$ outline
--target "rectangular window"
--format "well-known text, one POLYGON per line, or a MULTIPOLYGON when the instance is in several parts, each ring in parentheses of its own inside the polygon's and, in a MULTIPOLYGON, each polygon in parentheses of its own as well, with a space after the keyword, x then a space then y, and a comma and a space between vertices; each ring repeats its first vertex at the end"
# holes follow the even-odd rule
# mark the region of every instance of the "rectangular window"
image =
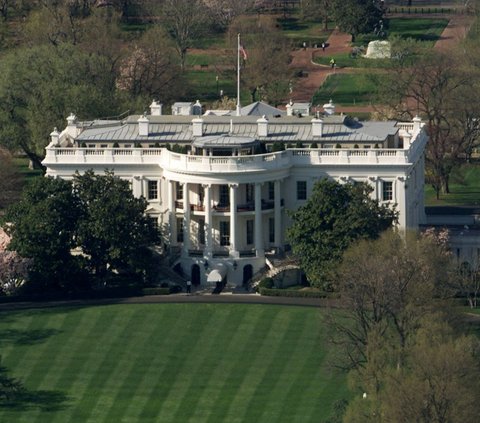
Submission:
POLYGON ((204 189, 203 185, 199 184, 198 189, 198 201, 200 205, 203 205, 205 193, 205 189, 204 189))
POLYGON ((219 205, 222 207, 226 207, 230 205, 229 189, 228 185, 219 185, 219 205))
POLYGON ((250 245, 254 243, 254 221, 252 220, 247 220, 246 225, 246 237, 247 245, 250 245))
POLYGON ((297 181, 297 200, 306 200, 307 198, 307 182, 305 181, 297 181))
POLYGON ((275 241, 275 219, 273 218, 269 218, 269 241, 270 243, 274 243, 275 241))
POLYGON ((389 201, 393 200, 393 182, 389 181, 383 181, 382 186, 382 200, 385 201, 389 201))
POLYGON ((183 242, 184 240, 184 225, 183 218, 177 218, 177 242, 183 242))
POLYGON ((198 235, 199 243, 203 245, 205 244, 205 223, 204 219, 200 219, 198 225, 198 235))
POLYGON ((275 183, 273 182, 268 182, 268 199, 270 200, 274 200, 275 194, 275 187, 274 189, 275 183))
POLYGON ((229 241, 230 233, 230 222, 226 221, 221 221, 220 224, 220 245, 223 246, 229 246, 230 244, 230 239, 229 241))
POLYGON ((154 200, 158 199, 158 181, 156 180, 149 180, 148 183, 148 200, 154 200))
POLYGON ((254 185, 252 184, 246 184, 246 202, 249 203, 253 203, 254 199, 254 185))
POLYGON ((176 200, 183 200, 183 184, 176 182, 176 200))

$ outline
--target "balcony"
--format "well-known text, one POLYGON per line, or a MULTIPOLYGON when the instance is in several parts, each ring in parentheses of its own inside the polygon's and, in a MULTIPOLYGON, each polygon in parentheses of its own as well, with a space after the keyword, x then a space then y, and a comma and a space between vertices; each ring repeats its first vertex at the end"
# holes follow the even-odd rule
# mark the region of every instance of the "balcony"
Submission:
POLYGON ((340 148, 320 149, 288 149, 284 151, 265 154, 246 156, 196 156, 175 153, 161 148, 146 149, 140 148, 60 148, 50 147, 46 149, 46 156, 43 162, 45 166, 54 168, 58 165, 84 164, 88 166, 99 164, 103 165, 128 164, 136 165, 145 164, 155 164, 173 173, 179 172, 199 175, 215 173, 240 173, 254 171, 268 171, 287 169, 293 166, 337 165, 371 165, 380 164, 384 165, 407 164, 418 159, 418 151, 423 151, 423 146, 426 142, 426 135, 421 131, 412 141, 409 149, 344 149, 340 148))

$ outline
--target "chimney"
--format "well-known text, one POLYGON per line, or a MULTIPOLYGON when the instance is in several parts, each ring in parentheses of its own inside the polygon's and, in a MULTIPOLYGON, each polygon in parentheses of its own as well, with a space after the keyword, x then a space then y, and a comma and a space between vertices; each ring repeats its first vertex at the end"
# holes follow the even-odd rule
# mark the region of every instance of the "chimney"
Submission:
POLYGON ((263 116, 257 120, 257 132, 258 136, 263 137, 267 137, 268 135, 268 121, 265 116, 265 115, 263 116))
POLYGON ((153 116, 161 116, 162 114, 162 104, 158 103, 154 100, 153 100, 150 106, 150 114, 153 116))
POLYGON ((405 132, 405 134, 403 136, 403 149, 409 149, 411 144, 412 134, 405 132))
POLYGON ((286 106, 287 116, 292 116, 293 114, 293 104, 291 100, 290 101, 286 106))
POLYGON ((66 120, 67 120, 67 126, 66 130, 67 134, 74 138, 78 135, 77 121, 77 117, 72 113, 70 113, 66 120))
POLYGON ((413 133, 417 135, 420 130, 422 125, 422 121, 420 117, 417 114, 413 119, 413 124, 414 122, 413 129, 413 133))
POLYGON ((194 118, 192 121, 192 133, 194 137, 202 137, 203 135, 203 126, 204 120, 201 118, 194 118))
POLYGON ((198 99, 195 104, 194 104, 192 108, 193 110, 193 115, 195 115, 200 116, 202 113, 202 106, 198 99))
POLYGON ((323 135, 323 120, 322 120, 318 118, 314 118, 311 120, 312 126, 312 136, 318 137, 322 137, 323 135))
POLYGON ((138 128, 139 136, 148 136, 149 134, 149 122, 148 118, 147 118, 144 113, 137 121, 138 123, 138 128))
POLYGON ((56 127, 55 127, 52 133, 50 134, 51 140, 50 146, 58 146, 59 144, 59 137, 60 135, 56 127))
POLYGON ((330 99, 329 103, 324 104, 323 106, 324 110, 327 115, 333 115, 335 112, 335 106, 332 101, 332 99, 330 99))

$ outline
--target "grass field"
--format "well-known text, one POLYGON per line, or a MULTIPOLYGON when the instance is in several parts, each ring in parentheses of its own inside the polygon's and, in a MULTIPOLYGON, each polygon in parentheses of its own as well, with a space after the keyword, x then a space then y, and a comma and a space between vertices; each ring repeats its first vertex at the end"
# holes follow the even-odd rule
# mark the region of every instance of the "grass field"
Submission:
POLYGON ((2 363, 12 375, 22 380, 29 392, 23 401, 0 407, 0 421, 34 423, 113 422, 250 422, 320 422, 327 417, 335 400, 348 397, 344 376, 330 369, 327 363, 333 352, 328 346, 321 311, 314 308, 251 305, 171 304, 167 305, 152 304, 148 305, 120 305, 79 308, 58 308, 2 313, 0 323, 2 363))
POLYGON ((479 163, 473 163, 471 164, 466 164, 453 171, 450 182, 450 194, 440 194, 440 199, 437 201, 433 188, 428 184, 425 185, 425 201, 427 206, 469 206, 480 206, 480 168, 479 163))
POLYGON ((332 98, 335 99, 335 102, 343 106, 366 105, 370 104, 371 97, 371 93, 375 91, 372 81, 364 74, 336 74, 334 75, 330 75, 322 85, 315 93, 312 100, 312 104, 323 104, 327 102, 332 98))

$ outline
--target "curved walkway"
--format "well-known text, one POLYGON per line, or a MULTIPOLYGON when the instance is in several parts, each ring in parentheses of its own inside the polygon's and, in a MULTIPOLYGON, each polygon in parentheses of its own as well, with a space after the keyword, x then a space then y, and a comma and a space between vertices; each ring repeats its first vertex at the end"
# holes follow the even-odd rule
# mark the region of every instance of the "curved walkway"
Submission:
POLYGON ((56 301, 34 302, 22 302, 0 303, 0 312, 5 311, 22 310, 38 308, 67 307, 80 307, 100 305, 127 304, 168 304, 193 303, 242 304, 280 305, 291 306, 300 306, 330 308, 340 308, 340 301, 335 299, 315 298, 299 298, 262 296, 258 294, 250 293, 236 293, 228 292, 220 294, 201 293, 185 294, 160 295, 94 300, 72 300, 56 301))

